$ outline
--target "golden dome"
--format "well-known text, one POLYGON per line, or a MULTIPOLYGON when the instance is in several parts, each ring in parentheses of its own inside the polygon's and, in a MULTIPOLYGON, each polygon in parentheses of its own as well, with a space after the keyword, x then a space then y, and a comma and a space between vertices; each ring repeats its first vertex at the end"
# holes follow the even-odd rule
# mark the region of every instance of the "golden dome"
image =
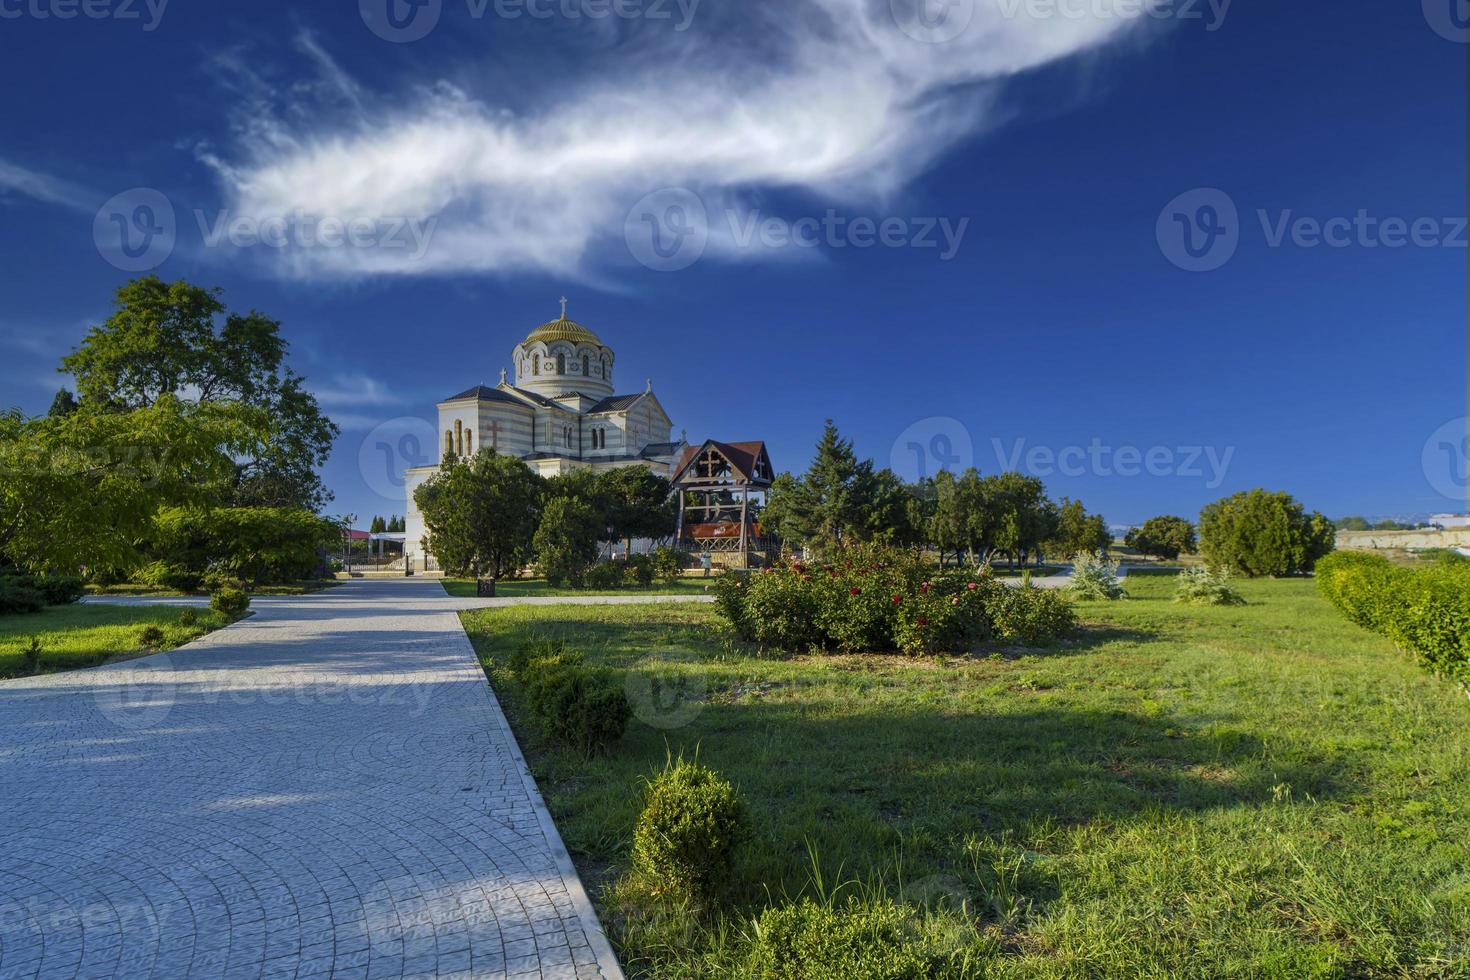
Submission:
POLYGON ((567 318, 566 313, 567 301, 564 297, 561 301, 562 309, 560 318, 539 326, 529 334, 523 344, 527 346, 537 342, 550 343, 560 341, 576 344, 590 344, 601 347, 602 343, 595 333, 583 326, 567 318))

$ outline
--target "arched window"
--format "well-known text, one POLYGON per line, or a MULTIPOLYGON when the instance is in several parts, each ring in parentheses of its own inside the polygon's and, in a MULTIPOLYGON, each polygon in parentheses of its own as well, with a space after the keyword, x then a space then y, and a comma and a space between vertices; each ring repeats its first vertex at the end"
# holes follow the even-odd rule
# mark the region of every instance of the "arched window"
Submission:
POLYGON ((452 430, 446 430, 444 438, 444 456, 447 457, 454 454, 454 436, 452 430))
POLYGON ((590 368, 590 357, 586 355, 583 355, 582 360, 582 372, 584 376, 590 376, 591 373, 590 368))
POLYGON ((556 370, 558 375, 566 375, 566 360, 564 354, 556 354, 556 370))
POLYGON ((602 357, 602 377, 606 380, 610 380, 610 370, 609 363, 606 357, 602 357))
POLYGON ((474 456, 474 431, 471 429, 467 429, 464 434, 465 446, 465 454, 468 456, 474 456))
POLYGON ((533 365, 532 370, 532 375, 539 375, 540 371, 540 359, 539 354, 534 354, 532 361, 533 365))

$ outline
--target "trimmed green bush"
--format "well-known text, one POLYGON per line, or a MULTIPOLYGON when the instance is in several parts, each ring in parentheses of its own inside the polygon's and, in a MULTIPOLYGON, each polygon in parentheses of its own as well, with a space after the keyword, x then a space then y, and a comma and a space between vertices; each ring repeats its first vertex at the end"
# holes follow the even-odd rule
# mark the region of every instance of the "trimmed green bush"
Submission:
POLYGON ((156 587, 185 592, 196 592, 205 584, 205 576, 203 572, 192 570, 182 565, 161 561, 156 561, 144 566, 135 577, 140 583, 156 587))
POLYGON ((557 657, 568 653, 568 648, 564 640, 556 639, 538 639, 523 644, 504 659, 504 665, 517 683, 524 684, 528 681, 527 669, 533 661, 544 658, 557 657))
POLYGON ((1452 679, 1470 691, 1470 563, 1439 563, 1419 570, 1396 567, 1380 556, 1361 553, 1338 553, 1320 562, 1317 573, 1319 591, 1352 622, 1388 637, 1403 651, 1412 653, 1422 665, 1439 676, 1452 679))
POLYGON ((33 675, 40 671, 41 659, 44 651, 39 637, 32 636, 27 646, 22 651, 22 674, 33 675))
POLYGON ((186 608, 180 613, 179 622, 180 626, 187 628, 191 628, 197 625, 198 621, 198 615, 196 610, 192 608, 186 608))
POLYGON ((878 898, 864 900, 856 897, 841 905, 822 904, 809 900, 765 910, 744 939, 748 950, 741 975, 756 980, 853 980, 947 980, 967 975, 942 938, 927 928, 918 910, 878 898))
POLYGON ((748 576, 734 572, 724 572, 715 578, 706 588, 714 596, 716 612, 739 638, 751 643, 756 640, 755 628, 748 611, 747 602, 748 576))
POLYGON ((31 577, 22 575, 0 575, 0 614, 23 614, 37 612, 46 606, 45 598, 31 577))
POLYGON ((655 575, 653 559, 646 555, 629 555, 625 567, 625 578, 628 584, 643 588, 649 588, 653 583, 655 575))
POLYGON ((227 586, 218 589, 211 595, 210 606, 213 610, 223 615, 235 618, 243 616, 250 606, 250 597, 244 590, 227 586))
POLYGON ((607 590, 621 587, 624 583, 624 569, 618 564, 609 560, 595 564, 586 571, 583 584, 586 588, 607 590))
POLYGON ((66 605, 79 601, 85 593, 85 585, 83 579, 77 576, 49 574, 35 578, 35 587, 41 594, 44 601, 49 605, 66 605))
POLYGON ((606 752, 622 735, 633 712, 624 691, 610 672, 587 668, 582 653, 565 651, 564 646, 561 652, 525 659, 519 671, 528 710, 549 738, 588 757, 606 752))
POLYGON ((1227 574, 1204 567, 1195 567, 1184 570, 1178 576, 1174 602, 1197 605, 1232 606, 1246 605, 1246 600, 1229 584, 1227 574))
POLYGON ((166 639, 164 632, 159 626, 150 624, 142 628, 139 633, 138 640, 140 646, 152 649, 160 647, 165 643, 166 639))
POLYGON ((747 811, 732 785, 709 768, 682 760, 672 761, 647 785, 646 802, 635 828, 632 855, 634 867, 653 885, 673 894, 700 900, 708 898, 729 882, 738 852, 751 836, 747 811))

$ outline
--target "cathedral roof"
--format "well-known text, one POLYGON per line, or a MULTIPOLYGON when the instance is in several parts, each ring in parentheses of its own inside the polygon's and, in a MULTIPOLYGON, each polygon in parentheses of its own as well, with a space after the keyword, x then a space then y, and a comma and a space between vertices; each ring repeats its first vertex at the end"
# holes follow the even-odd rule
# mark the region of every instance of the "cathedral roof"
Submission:
POLYGON ((498 389, 480 385, 446 399, 445 402, 450 402, 466 400, 489 401, 503 401, 516 403, 516 400, 498 389))
POLYGON ((648 392, 640 392, 636 394, 616 396, 603 399, 588 410, 588 414, 596 414, 626 410, 644 396, 648 392))
POLYGON ((575 344, 587 343, 601 347, 602 343, 598 336, 589 329, 569 319, 564 314, 560 318, 539 326, 528 335, 523 344, 529 345, 537 342, 548 343, 563 341, 575 344))

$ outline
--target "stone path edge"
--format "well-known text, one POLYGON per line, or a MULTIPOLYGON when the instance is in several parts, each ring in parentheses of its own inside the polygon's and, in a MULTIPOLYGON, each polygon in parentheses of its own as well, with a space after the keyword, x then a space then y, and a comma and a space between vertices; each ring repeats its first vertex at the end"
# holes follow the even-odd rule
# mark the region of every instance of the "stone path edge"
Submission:
POLYGON ((456 612, 463 645, 481 672, 490 695, 493 717, 513 753, 513 761, 516 765, 541 827, 563 879, 565 887, 606 980, 625 980, 624 974, 562 838, 535 781, 518 740, 503 710, 498 697, 475 652, 462 620, 456 612))

